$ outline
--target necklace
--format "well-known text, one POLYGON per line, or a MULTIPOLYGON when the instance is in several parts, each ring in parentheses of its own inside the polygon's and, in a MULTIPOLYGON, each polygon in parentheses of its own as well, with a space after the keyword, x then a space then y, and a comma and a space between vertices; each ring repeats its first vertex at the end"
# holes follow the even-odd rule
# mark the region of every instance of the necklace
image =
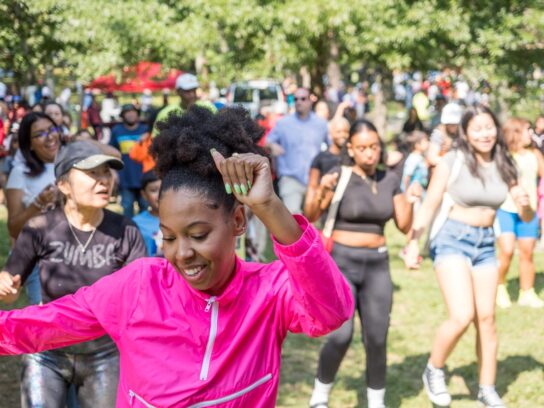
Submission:
POLYGON ((358 174, 361 178, 369 187, 373 195, 375 195, 378 193, 377 188, 377 174, 376 172, 371 176, 371 180, 369 182, 369 177, 365 174, 358 174))
POLYGON ((74 238, 75 238, 79 245, 80 251, 84 254, 94 235, 97 229, 98 228, 94 228, 91 233, 84 246, 77 236, 69 220, 67 220, 68 222, 69 228, 74 238))

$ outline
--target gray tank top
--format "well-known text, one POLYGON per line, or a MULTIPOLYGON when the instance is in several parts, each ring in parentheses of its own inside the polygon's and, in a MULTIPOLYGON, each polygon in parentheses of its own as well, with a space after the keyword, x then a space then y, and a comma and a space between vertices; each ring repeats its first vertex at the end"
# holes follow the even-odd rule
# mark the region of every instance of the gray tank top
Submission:
MULTIPOLYGON (((490 163, 488 166, 480 166, 479 170, 485 181, 485 183, 479 178, 471 173, 466 163, 463 158, 463 163, 457 176, 448 187, 447 191, 455 203, 463 207, 488 207, 497 210, 505 200, 509 191, 508 186, 501 177, 495 162, 490 163)), ((447 153, 443 159, 447 164, 451 171, 456 160, 461 160, 456 150, 447 153)))

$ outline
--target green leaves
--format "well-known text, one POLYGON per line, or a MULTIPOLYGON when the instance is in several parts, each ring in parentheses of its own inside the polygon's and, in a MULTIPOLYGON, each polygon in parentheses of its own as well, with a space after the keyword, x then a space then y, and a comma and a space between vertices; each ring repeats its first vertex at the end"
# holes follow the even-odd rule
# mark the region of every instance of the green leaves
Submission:
POLYGON ((322 86, 322 77, 331 62, 340 66, 346 76, 364 66, 387 72, 397 69, 412 70, 440 69, 445 66, 460 67, 474 79, 485 77, 493 83, 503 83, 523 88, 534 69, 544 61, 544 4, 537 0, 522 1, 410 0, 357 0, 333 2, 326 0, 301 1, 297 0, 272 1, 268 0, 125 0, 113 2, 109 0, 5 0, 0 3, 0 63, 3 68, 13 70, 24 83, 44 75, 46 67, 63 67, 63 73, 84 81, 143 60, 161 61, 166 67, 194 70, 196 64, 207 81, 214 80, 221 86, 233 80, 254 77, 283 77, 286 72, 298 73, 301 67, 307 68, 315 85, 322 86))

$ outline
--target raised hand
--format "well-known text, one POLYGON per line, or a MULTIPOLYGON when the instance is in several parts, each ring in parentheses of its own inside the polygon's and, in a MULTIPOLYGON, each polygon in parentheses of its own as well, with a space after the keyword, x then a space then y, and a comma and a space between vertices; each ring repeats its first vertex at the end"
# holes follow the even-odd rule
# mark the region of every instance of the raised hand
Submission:
POLYGON ((228 194, 234 194, 237 200, 251 208, 255 206, 260 206, 265 205, 277 197, 273 188, 272 179, 269 160, 266 157, 251 153, 239 154, 235 154, 227 159, 217 151, 212 149, 211 153, 217 168, 222 175, 226 190, 228 194))
POLYGON ((320 186, 325 189, 329 190, 333 190, 335 187, 338 181, 339 177, 339 172, 334 172, 336 173, 327 174, 323 175, 320 181, 320 186))
POLYGON ((10 303, 15 300, 18 296, 21 285, 21 278, 19 274, 14 276, 3 270, 0 274, 0 301, 10 303))
POLYGON ((269 160, 262 156, 254 154, 236 154, 228 158, 223 157, 220 153, 213 149, 211 153, 217 168, 222 175, 227 193, 234 194, 239 202, 248 206, 255 215, 259 218, 274 237, 282 244, 289 245, 297 241, 302 234, 301 228, 274 191, 273 186, 269 160))
POLYGON ((42 209, 48 209, 51 207, 53 207, 57 200, 59 192, 57 187, 53 184, 50 184, 42 190, 38 196, 34 199, 34 203, 38 208, 42 209))

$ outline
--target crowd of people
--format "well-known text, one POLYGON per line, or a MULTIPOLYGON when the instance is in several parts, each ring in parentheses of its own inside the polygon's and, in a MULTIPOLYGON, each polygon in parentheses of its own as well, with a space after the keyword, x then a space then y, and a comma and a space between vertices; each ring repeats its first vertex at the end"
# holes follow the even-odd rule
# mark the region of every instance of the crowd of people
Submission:
POLYGON ((48 100, 29 109, 13 104, 5 118, 6 135, 3 182, 12 249, 0 276, 0 300, 12 304, 25 287, 31 307, 0 313, 0 354, 24 354, 21 393, 22 407, 159 406, 273 406, 277 395, 282 343, 288 331, 313 336, 328 335, 319 355, 313 391, 308 401, 311 408, 328 407, 336 375, 353 337, 355 313, 360 317, 365 354, 368 408, 385 408, 388 333, 393 302, 393 286, 385 225, 390 219, 407 238, 401 255, 408 269, 421 266, 424 240, 449 314, 438 328, 426 367, 421 367, 423 387, 434 405, 451 405, 444 368, 448 357, 470 324, 476 325, 479 386, 478 399, 485 407, 506 407, 495 389, 498 344, 495 326, 495 308, 512 306, 505 283, 516 245, 519 250, 520 306, 542 308, 544 304, 534 287, 536 269, 533 260, 544 215, 544 119, 510 118, 502 125, 484 102, 458 97, 462 93, 437 86, 432 113, 422 118, 417 105, 430 86, 420 88, 407 107, 407 119, 389 147, 368 117, 366 93, 354 91, 358 102, 336 95, 338 106, 334 114, 306 88, 292 89, 292 112, 264 128, 242 108, 217 106, 198 98, 199 80, 186 72, 175 82, 180 101, 143 117, 135 103, 122 105, 117 113, 119 120, 104 137, 104 122, 93 123, 93 97, 87 109, 90 127, 74 131, 62 104, 48 100), (270 232, 278 261, 263 264, 270 232), (107 208, 119 195, 122 215, 107 208))

